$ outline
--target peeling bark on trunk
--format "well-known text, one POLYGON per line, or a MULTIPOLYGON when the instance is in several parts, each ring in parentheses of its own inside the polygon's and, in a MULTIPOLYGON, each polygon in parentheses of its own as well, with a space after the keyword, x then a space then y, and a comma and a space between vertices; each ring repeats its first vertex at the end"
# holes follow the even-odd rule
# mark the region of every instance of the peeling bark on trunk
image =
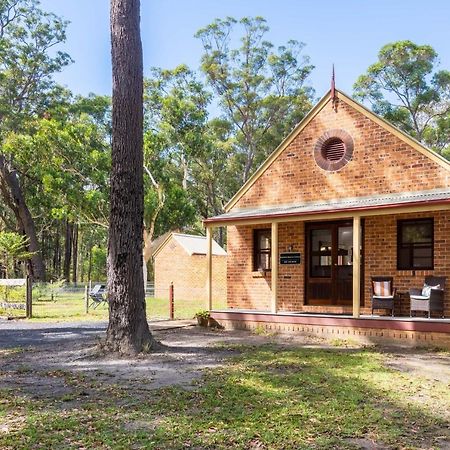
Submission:
POLYGON ((110 202, 110 221, 108 247, 108 272, 109 322, 106 339, 106 349, 123 354, 134 354, 151 349, 156 344, 150 332, 146 318, 143 278, 142 240, 143 234, 143 75, 142 51, 140 36, 140 0, 111 0, 111 31, 113 82, 112 145, 112 158, 110 202))
POLYGON ((25 200, 19 180, 16 172, 9 167, 4 156, 0 154, 0 190, 5 202, 13 212, 16 218, 18 225, 21 230, 28 238, 28 250, 34 254, 29 265, 29 272, 33 280, 40 281, 45 281, 46 276, 44 263, 40 249, 34 222, 25 200))

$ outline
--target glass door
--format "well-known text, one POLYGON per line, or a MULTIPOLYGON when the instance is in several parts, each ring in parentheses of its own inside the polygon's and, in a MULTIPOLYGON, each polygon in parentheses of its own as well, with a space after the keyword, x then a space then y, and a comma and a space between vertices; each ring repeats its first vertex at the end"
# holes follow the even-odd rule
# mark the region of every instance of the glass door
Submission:
POLYGON ((307 256, 306 279, 306 304, 313 305, 352 305, 353 269, 353 224, 343 220, 342 222, 325 222, 308 224, 306 228, 307 256))
POLYGON ((352 305, 353 287, 353 225, 337 225, 337 259, 335 262, 335 281, 334 304, 341 305, 352 305))
POLYGON ((330 304, 333 294, 333 229, 328 225, 323 225, 311 228, 309 232, 310 242, 309 269, 309 273, 307 285, 307 296, 309 304, 325 305, 330 304))

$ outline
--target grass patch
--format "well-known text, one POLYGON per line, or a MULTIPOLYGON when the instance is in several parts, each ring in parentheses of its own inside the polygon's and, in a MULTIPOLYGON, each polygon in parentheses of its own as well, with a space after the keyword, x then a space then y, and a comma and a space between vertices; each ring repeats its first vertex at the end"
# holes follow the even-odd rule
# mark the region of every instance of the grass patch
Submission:
MULTIPOLYGON (((33 302, 33 321, 95 321, 108 320, 108 304, 103 304, 94 309, 92 307, 87 315, 85 311, 85 301, 83 296, 78 293, 66 293, 58 295, 55 300, 43 299, 33 302)), ((205 308, 204 302, 195 299, 185 300, 175 300, 175 319, 192 319, 195 313, 205 308)), ((169 303, 167 299, 146 298, 146 303, 147 317, 150 319, 169 319, 169 303)), ((226 307, 224 302, 218 303, 213 306, 218 309, 226 307)))
POLYGON ((172 388, 149 392, 132 392, 120 387, 112 388, 89 382, 88 378, 77 380, 77 387, 91 392, 89 397, 78 396, 77 402, 73 404, 74 397, 49 400, 31 399, 19 393, 2 391, 0 397, 0 416, 7 432, 0 432, 0 448, 76 448, 117 449, 140 448, 163 449, 345 449, 356 448, 351 439, 366 439, 394 448, 438 448, 448 425, 443 414, 450 409, 450 395, 447 385, 385 368, 385 356, 374 349, 337 349, 326 350, 306 348, 285 349, 269 345, 261 347, 239 347, 239 355, 228 362, 225 367, 208 371, 194 391, 172 388))

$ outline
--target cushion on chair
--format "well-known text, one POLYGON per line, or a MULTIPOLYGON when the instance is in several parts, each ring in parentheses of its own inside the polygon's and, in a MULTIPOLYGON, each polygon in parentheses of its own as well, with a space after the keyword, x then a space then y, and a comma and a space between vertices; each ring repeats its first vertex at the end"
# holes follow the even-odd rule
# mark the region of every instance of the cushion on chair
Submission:
POLYGON ((389 281, 372 281, 373 285, 373 290, 374 296, 381 297, 386 297, 391 296, 391 282, 389 281))
POLYGON ((416 295, 410 295, 410 298, 416 300, 429 300, 430 298, 430 296, 416 295))
POLYGON ((392 295, 384 296, 382 296, 374 295, 373 298, 383 300, 390 300, 394 298, 392 295))
POLYGON ((426 284, 424 284, 422 291, 422 296, 427 297, 427 298, 430 297, 432 288, 433 289, 440 289, 440 285, 431 286, 426 284))

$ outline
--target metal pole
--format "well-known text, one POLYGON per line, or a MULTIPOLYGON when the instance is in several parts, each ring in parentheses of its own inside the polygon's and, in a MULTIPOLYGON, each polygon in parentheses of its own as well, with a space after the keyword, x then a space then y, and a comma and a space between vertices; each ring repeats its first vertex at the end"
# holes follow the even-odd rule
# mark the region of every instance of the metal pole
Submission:
POLYGON ((169 316, 170 320, 174 320, 174 286, 172 281, 169 288, 169 316))

